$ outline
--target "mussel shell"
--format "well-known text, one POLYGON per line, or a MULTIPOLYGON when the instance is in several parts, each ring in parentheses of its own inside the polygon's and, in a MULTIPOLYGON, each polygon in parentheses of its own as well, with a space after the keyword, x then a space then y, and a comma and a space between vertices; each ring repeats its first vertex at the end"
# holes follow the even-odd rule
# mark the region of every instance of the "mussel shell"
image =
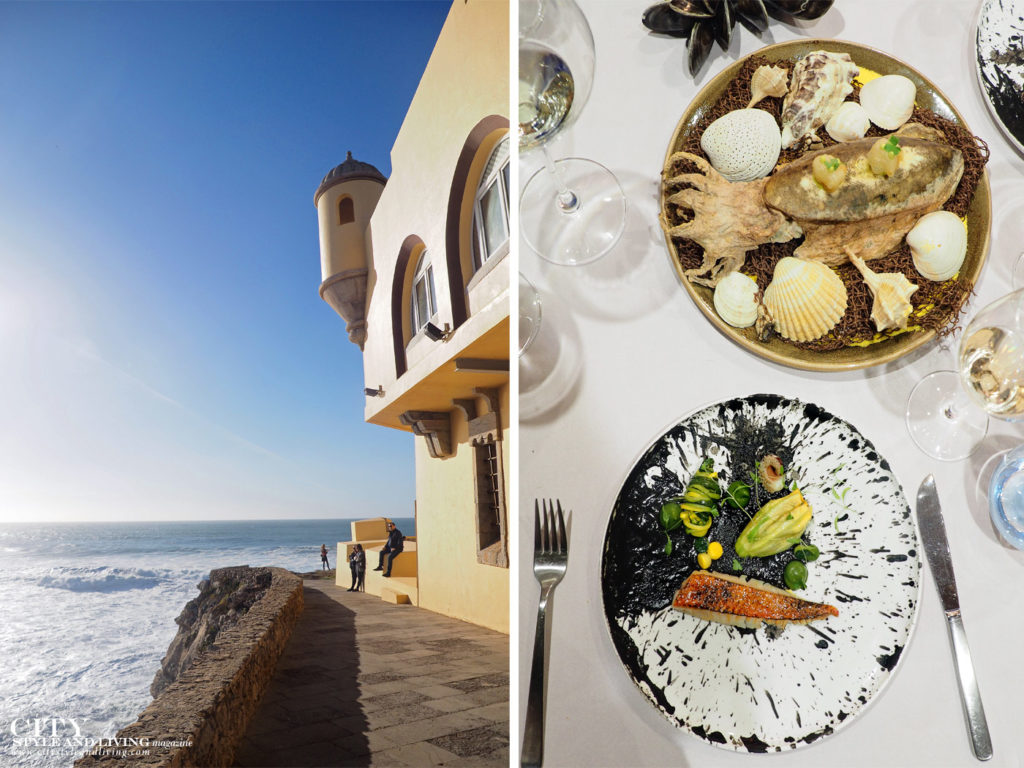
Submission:
POLYGON ((718 1, 706 2, 703 0, 667 0, 666 4, 670 6, 675 12, 698 19, 705 19, 714 17, 714 8, 712 3, 718 1))
POLYGON ((645 9, 642 19, 643 25, 653 32, 674 37, 687 38, 693 26, 697 20, 693 17, 677 12, 666 2, 659 2, 645 9))
POLYGON ((817 19, 830 9, 835 0, 764 0, 766 9, 771 16, 783 21, 790 21, 794 19, 810 20, 817 19), (781 15, 772 12, 771 6, 775 6, 781 15))
POLYGON ((707 59, 714 41, 714 34, 711 22, 706 20, 695 23, 691 31, 688 41, 688 68, 691 76, 695 76, 707 59))
POLYGON ((713 27, 714 38, 723 51, 727 51, 730 43, 732 27, 734 23, 729 3, 723 0, 719 8, 718 14, 712 23, 713 27))
POLYGON ((769 20, 762 0, 730 0, 732 7, 732 13, 734 20, 738 20, 742 25, 756 36, 761 37, 762 33, 768 28, 769 20))
POLYGON ((830 9, 835 0, 805 0, 802 10, 794 14, 799 18, 805 20, 813 20, 822 16, 830 9))
POLYGON ((762 0, 766 13, 770 17, 788 24, 793 24, 796 19, 793 15, 774 0, 762 0))

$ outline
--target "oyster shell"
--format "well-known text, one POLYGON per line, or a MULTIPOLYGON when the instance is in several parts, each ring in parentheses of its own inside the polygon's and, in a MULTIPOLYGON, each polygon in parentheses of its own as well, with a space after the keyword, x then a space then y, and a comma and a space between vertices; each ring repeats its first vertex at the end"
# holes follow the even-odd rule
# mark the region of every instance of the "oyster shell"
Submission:
POLYGON ((784 99, 782 109, 782 147, 787 148, 799 142, 808 143, 817 139, 816 130, 824 125, 852 91, 852 80, 859 73, 859 69, 848 54, 819 51, 809 53, 796 62, 793 70, 789 90, 784 99))
POLYGON ((835 327, 845 313, 847 305, 847 294, 845 286, 837 274, 829 267, 822 263, 791 257, 784 257, 777 262, 772 281, 764 291, 763 303, 780 335, 789 340, 801 342, 811 341, 819 338, 835 327))
POLYGON ((966 254, 967 242, 966 228, 960 218, 948 211, 941 210, 928 213, 919 220, 905 237, 912 252, 915 267, 920 274, 931 281, 942 282, 952 277, 960 270, 966 254))
POLYGON ((909 297, 920 287, 910 282, 902 273, 875 273, 854 253, 847 248, 848 257, 861 274, 868 286, 874 298, 870 316, 878 331, 894 328, 906 329, 909 317, 913 308, 909 297))
POLYGON ((768 175, 775 167, 781 148, 780 132, 774 118, 766 111, 755 109, 740 109, 728 113, 710 124, 701 137, 701 147, 716 170, 731 182, 751 181, 768 175))
POLYGON ((733 272, 722 278, 715 287, 713 297, 713 303, 716 311, 725 322, 736 328, 746 328, 753 325, 757 317, 759 287, 754 279, 739 272, 733 272))
POLYGON ((833 139, 839 142, 847 142, 862 139, 870 127, 870 121, 866 111, 859 103, 848 101, 843 103, 826 123, 826 130, 833 139))
POLYGON ((747 106, 748 110, 766 97, 783 97, 788 91, 788 70, 781 67, 762 65, 755 70, 750 80, 751 99, 747 106))
POLYGON ((896 130, 908 121, 913 111, 916 94, 916 87, 912 81, 901 75, 886 75, 870 81, 860 89, 860 103, 874 124, 885 130, 896 130))

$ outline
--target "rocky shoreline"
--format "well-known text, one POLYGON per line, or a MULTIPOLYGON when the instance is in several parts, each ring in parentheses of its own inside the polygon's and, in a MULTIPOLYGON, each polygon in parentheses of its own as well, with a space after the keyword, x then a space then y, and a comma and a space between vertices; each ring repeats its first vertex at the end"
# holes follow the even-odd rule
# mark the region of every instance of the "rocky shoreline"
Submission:
POLYGON ((179 628, 150 687, 155 698, 134 723, 119 731, 112 744, 146 744, 148 754, 128 756, 123 749, 105 748, 91 751, 74 763, 77 768, 128 766, 135 768, 172 765, 230 765, 250 719, 274 673, 279 658, 303 609, 302 579, 285 569, 238 567, 215 569, 198 586, 200 594, 188 602, 176 620, 179 628))

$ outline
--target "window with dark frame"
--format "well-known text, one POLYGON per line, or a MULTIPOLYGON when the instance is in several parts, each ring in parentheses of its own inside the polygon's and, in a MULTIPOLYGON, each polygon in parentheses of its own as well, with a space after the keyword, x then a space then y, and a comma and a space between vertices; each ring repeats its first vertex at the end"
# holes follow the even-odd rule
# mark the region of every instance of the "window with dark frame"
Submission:
POLYGON ((474 457, 476 473, 477 540, 478 562, 508 568, 507 550, 503 543, 505 510, 504 485, 502 478, 500 441, 487 440, 474 443, 474 457))

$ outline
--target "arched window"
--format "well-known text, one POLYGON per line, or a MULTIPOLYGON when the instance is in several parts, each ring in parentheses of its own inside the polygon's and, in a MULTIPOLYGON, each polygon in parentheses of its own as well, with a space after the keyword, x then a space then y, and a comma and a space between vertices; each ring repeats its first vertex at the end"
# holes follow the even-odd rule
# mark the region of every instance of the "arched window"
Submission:
POLYGON ((510 238, 509 211, 511 195, 509 191, 510 181, 509 174, 510 152, 509 138, 507 134, 494 148, 482 175, 475 195, 473 222, 473 259, 474 271, 479 269, 487 260, 508 253, 510 238))
POLYGON ((355 222, 353 198, 345 196, 338 201, 339 225, 355 222))
POLYGON ((412 330, 414 334, 419 332, 432 318, 436 312, 436 304, 433 271, 428 251, 424 249, 419 256, 413 278, 411 301, 411 310, 412 330))

